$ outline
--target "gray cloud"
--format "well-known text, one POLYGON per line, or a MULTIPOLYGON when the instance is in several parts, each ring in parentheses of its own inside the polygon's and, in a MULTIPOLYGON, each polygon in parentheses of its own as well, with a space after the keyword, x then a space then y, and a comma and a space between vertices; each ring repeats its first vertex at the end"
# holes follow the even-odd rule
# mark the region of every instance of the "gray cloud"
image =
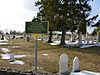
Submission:
POLYGON ((25 10, 26 9, 32 11, 38 11, 38 8, 35 6, 35 2, 38 0, 22 0, 25 2, 23 2, 25 10))

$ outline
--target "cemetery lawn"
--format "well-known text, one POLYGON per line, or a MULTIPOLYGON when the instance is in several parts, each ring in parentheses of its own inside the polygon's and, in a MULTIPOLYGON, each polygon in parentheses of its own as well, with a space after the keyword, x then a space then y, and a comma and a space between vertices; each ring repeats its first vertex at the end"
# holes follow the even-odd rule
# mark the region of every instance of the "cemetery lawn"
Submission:
MULTIPOLYGON (((41 42, 42 41, 38 41, 38 66, 40 67, 39 71, 46 72, 44 71, 50 72, 57 73, 59 69, 59 59, 60 55, 64 53, 68 55, 69 71, 73 70, 72 69, 72 65, 74 57, 79 57, 80 61, 80 68, 81 70, 85 70, 97 72, 100 72, 100 47, 95 47, 82 49, 78 48, 66 48, 59 46, 51 46, 50 44, 41 42)), ((34 63, 34 41, 27 42, 26 40, 20 39, 16 39, 12 40, 8 40, 10 41, 8 45, 4 46, 0 46, 0 48, 7 48, 11 51, 8 53, 15 54, 20 54, 25 55, 27 56, 23 58, 19 58, 16 60, 20 60, 24 62, 26 63, 23 65, 18 65, 10 64, 10 60, 3 59, 2 60, 0 55, 0 68, 11 68, 16 70, 27 71, 33 71, 34 69, 34 65, 33 67, 34 63), (15 48, 14 48, 11 46, 20 46, 15 48)), ((4 53, 1 50, 0 49, 0 54, 4 53)))

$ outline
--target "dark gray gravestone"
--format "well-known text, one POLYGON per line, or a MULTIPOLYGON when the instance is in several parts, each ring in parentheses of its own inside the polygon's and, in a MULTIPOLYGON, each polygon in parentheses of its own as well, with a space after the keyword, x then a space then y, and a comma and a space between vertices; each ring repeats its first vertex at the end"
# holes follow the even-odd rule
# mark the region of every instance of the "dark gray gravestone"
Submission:
POLYGON ((4 40, 4 35, 2 35, 1 38, 1 40, 4 40))

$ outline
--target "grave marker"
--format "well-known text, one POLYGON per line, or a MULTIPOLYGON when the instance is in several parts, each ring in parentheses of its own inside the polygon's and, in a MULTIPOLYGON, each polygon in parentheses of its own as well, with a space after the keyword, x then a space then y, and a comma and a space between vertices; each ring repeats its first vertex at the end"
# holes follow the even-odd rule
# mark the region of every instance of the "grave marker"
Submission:
POLYGON ((59 66, 59 74, 63 75, 68 74, 68 56, 66 54, 62 54, 60 57, 59 66))
POLYGON ((10 62, 14 62, 15 60, 15 56, 14 58, 15 55, 14 54, 10 54, 10 62))
POLYGON ((79 72, 80 71, 79 68, 80 62, 78 57, 75 57, 73 61, 73 71, 75 72, 79 72))

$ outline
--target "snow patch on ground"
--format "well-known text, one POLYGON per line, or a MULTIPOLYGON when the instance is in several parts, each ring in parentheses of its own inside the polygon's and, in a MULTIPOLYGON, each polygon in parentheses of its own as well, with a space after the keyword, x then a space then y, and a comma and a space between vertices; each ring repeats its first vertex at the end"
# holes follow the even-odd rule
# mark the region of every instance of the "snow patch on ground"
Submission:
POLYGON ((50 43, 50 45, 60 45, 57 43, 50 43))
POLYGON ((26 57, 26 55, 15 55, 14 58, 22 58, 26 57))
MULTIPOLYGON (((43 69, 43 67, 37 67, 37 69, 43 69)), ((35 67, 32 68, 35 69, 35 67)))
POLYGON ((7 45, 9 43, 1 43, 0 41, 0 45, 7 45))
POLYGON ((17 60, 16 60, 12 62, 10 62, 10 64, 14 64, 21 65, 25 64, 25 62, 17 60))
POLYGON ((7 45, 8 44, 8 40, 6 39, 2 40, 0 40, 0 45, 7 45))
POLYGON ((98 73, 87 71, 83 71, 79 72, 71 72, 71 74, 69 75, 100 75, 100 73, 98 73))
MULTIPOLYGON (((95 41, 93 45, 92 42, 92 41, 91 39, 87 45, 87 41, 82 41, 82 46, 81 44, 80 48, 86 48, 96 46, 100 46, 100 41, 99 43, 95 43, 95 41)), ((69 47, 73 47, 78 46, 78 42, 80 41, 76 40, 75 42, 72 42, 67 40, 65 41, 66 45, 63 46, 69 47)), ((57 42, 57 40, 52 43, 49 44, 51 45, 59 45, 60 43, 59 39, 57 42)))
POLYGON ((10 59, 10 54, 6 53, 7 54, 0 54, 2 59, 10 59))
POLYGON ((6 53, 9 52, 11 51, 7 49, 9 48, 1 48, 2 52, 6 53))
POLYGON ((0 43, 7 42, 9 41, 6 39, 3 40, 0 40, 0 43))
POLYGON ((79 47, 82 48, 87 48, 95 46, 98 46, 99 48, 100 44, 100 43, 95 43, 97 44, 92 44, 88 45, 90 44, 85 44, 79 47))
POLYGON ((100 42, 94 45, 99 46, 100 46, 100 42))
POLYGON ((42 39, 36 39, 40 41, 42 39))
MULTIPOLYGON (((7 54, 0 54, 2 59, 10 59, 10 58, 12 54, 5 53, 7 54)), ((22 58, 26 57, 26 55, 14 55, 14 58, 22 58)))
POLYGON ((22 46, 12 46, 12 48, 20 48, 22 46))
POLYGON ((49 44, 51 45, 59 45, 60 43, 60 41, 52 41, 54 42, 49 44))
MULTIPOLYGON (((78 42, 79 41, 71 42, 67 40, 65 41, 66 45, 76 45, 78 42)), ((60 41, 56 41, 58 40, 54 41, 52 41, 54 42, 49 44, 51 45, 59 45, 60 43, 60 41)))
POLYGON ((48 56, 48 54, 41 54, 44 56, 48 56))
POLYGON ((96 45, 84 45, 80 46, 80 48, 87 48, 95 46, 96 45))

